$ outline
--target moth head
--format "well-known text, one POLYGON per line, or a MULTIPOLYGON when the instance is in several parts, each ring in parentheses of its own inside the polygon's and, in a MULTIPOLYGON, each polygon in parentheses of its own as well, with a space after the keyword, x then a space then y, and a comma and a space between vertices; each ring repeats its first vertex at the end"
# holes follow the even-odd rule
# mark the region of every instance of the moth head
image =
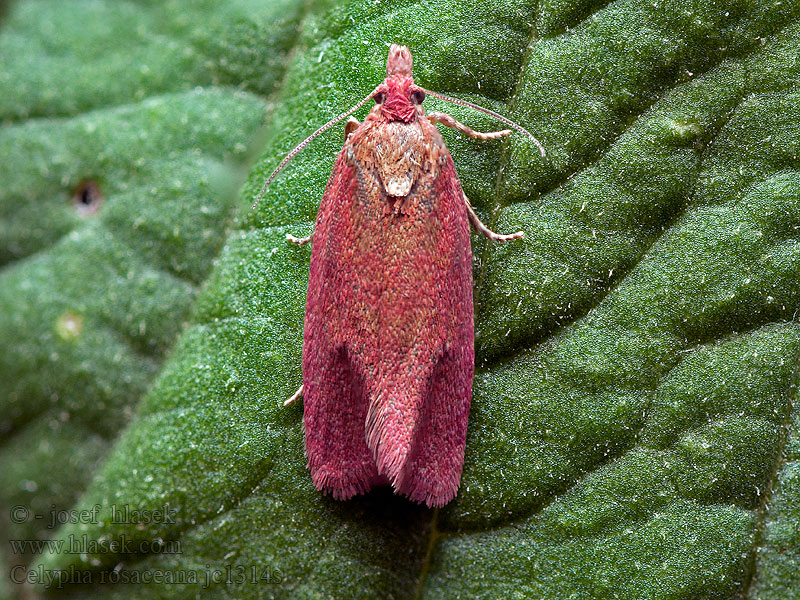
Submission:
POLYGON ((393 82, 387 82, 380 85, 372 95, 377 105, 384 105, 389 97, 392 96, 394 101, 399 101, 404 99, 416 106, 421 105, 426 96, 426 90, 415 85, 410 81, 410 85, 404 85, 393 82))
POLYGON ((373 92, 373 97, 379 106, 380 113, 387 121, 395 121, 410 122, 416 119, 422 112, 419 107, 425 96, 424 91, 414 84, 412 73, 413 58, 407 46, 392 45, 387 60, 387 76, 384 82, 373 92))
POLYGON ((400 77, 412 77, 412 72, 413 60, 409 47, 393 44, 390 48, 387 60, 387 78, 400 77))

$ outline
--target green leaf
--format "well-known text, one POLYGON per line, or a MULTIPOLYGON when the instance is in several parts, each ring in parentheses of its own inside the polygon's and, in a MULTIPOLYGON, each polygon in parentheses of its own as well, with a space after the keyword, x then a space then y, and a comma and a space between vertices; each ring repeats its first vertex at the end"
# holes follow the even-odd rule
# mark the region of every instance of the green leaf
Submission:
MULTIPOLYGON (((222 245, 237 203, 236 192, 248 142, 264 122, 265 99, 256 95, 271 92, 284 69, 273 64, 277 57, 284 57, 298 17, 295 7, 201 4, 139 7, 129 4, 86 2, 25 2, 12 6, 0 36, 0 121, 0 182, 0 340, 5 350, 0 355, 0 464, 0 501, 7 516, 15 505, 28 510, 27 519, 4 519, 4 539, 25 542, 54 536, 51 513, 70 510, 131 416, 190 315, 196 295, 222 245), (226 41, 225 55, 258 39, 266 42, 267 56, 240 66, 265 70, 244 85, 221 71, 219 36, 226 41), (213 28, 201 21, 215 15, 213 28)), ((9 565, 24 564, 36 550, 20 550, 4 542, 9 565)))
MULTIPOLYGON (((33 557, 32 572, 66 569, 75 593, 143 597, 571 598, 791 598, 800 584, 800 438, 795 400, 800 344, 800 160, 800 7, 796 3, 570 2, 369 2, 211 5, 21 2, 12 9, 0 40, 5 96, 0 144, 13 159, 0 167, 4 270, 0 274, 0 338, 15 351, 0 358, 4 410, 3 505, 23 504, 42 512, 49 502, 97 513, 85 523, 66 523, 56 534, 64 546, 33 557), (255 212, 248 206, 282 156, 312 131, 366 96, 383 77, 387 44, 406 43, 414 54, 416 80, 426 87, 476 102, 507 115, 537 135, 547 149, 546 160, 520 135, 502 142, 477 142, 443 131, 467 194, 495 231, 526 230, 524 241, 494 246, 474 237, 477 364, 464 474, 457 500, 433 512, 382 490, 344 503, 320 495, 305 469, 301 406, 281 406, 301 382, 300 360, 309 250, 286 245, 285 234, 308 234, 341 140, 341 128, 316 140, 275 180, 255 212), (248 173, 236 202, 209 183, 226 152, 242 150, 269 106, 262 156, 248 173), (76 217, 69 192, 86 179, 97 182, 106 200, 94 218, 76 217), (155 511, 141 524, 114 511, 155 511)), ((497 128, 490 118, 459 107, 425 101, 479 130, 497 128)))

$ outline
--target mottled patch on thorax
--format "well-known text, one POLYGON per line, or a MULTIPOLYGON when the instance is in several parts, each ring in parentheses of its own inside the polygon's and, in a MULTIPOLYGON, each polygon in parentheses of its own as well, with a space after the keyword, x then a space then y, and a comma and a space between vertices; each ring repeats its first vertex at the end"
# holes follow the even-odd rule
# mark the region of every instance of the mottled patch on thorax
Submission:
POLYGON ((395 197, 405 197, 409 194, 423 167, 422 162, 425 155, 425 141, 420 122, 403 123, 398 121, 379 124, 373 128, 375 135, 371 136, 373 160, 380 180, 387 195, 395 197))
MULTIPOLYGON (((437 210, 438 200, 435 196, 434 187, 438 171, 447 152, 438 130, 423 117, 410 122, 387 121, 371 114, 346 143, 347 160, 355 169, 357 184, 356 197, 350 208, 353 226, 360 231, 359 238, 366 234, 373 238, 376 234, 392 236, 392 240, 381 239, 381 242, 402 245, 421 238, 415 234, 407 240, 403 239, 413 229, 430 229, 432 233, 439 225, 428 217, 437 210)), ((359 239, 359 243, 372 244, 373 241, 359 239)))

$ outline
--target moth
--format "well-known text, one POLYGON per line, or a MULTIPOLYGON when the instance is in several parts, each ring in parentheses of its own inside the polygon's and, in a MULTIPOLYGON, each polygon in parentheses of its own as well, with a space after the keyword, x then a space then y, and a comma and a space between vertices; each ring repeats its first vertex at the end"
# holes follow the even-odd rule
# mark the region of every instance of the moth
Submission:
POLYGON ((509 241, 523 237, 522 231, 506 235, 495 234, 479 220, 462 188, 452 159, 435 124, 441 124, 480 140, 492 140, 512 133, 509 129, 480 134, 441 112, 426 113, 421 104, 427 95, 485 112, 531 137, 544 157, 544 149, 529 132, 493 111, 418 87, 412 78, 412 55, 406 46, 392 45, 388 54, 386 80, 351 109, 329 122, 291 151, 265 183, 258 198, 281 169, 313 139, 373 99, 375 104, 362 123, 350 117, 345 126, 345 141, 327 185, 312 234, 305 238, 286 237, 295 244, 312 243, 302 354, 303 385, 285 404, 303 396, 305 443, 313 485, 343 500, 389 483, 397 493, 432 507, 446 505, 458 492, 463 464, 474 368, 474 342, 470 224, 492 241, 509 241))

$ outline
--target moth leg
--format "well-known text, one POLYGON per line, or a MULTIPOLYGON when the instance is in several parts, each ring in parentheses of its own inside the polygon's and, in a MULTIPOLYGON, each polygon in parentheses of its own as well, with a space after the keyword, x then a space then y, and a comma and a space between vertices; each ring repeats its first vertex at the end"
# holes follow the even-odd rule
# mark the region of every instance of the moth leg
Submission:
POLYGON ((464 193, 463 198, 467 208, 470 222, 474 225, 475 229, 491 240, 501 242, 510 241, 524 237, 524 232, 520 231, 510 234, 499 234, 492 231, 484 224, 480 220, 472 208, 468 198, 464 193))
POLYGON ((310 242, 313 236, 313 232, 307 236, 302 238, 298 238, 290 234, 287 234, 286 238, 288 242, 299 245, 304 245, 309 242, 310 242))
POLYGON ((297 391, 288 399, 284 402, 284 406, 288 406, 297 400, 302 396, 303 392, 303 385, 301 385, 297 391))
POLYGON ((446 126, 457 130, 475 139, 485 140, 496 139, 511 134, 511 130, 503 130, 491 132, 478 132, 459 122, 448 114, 433 111, 425 115, 433 124, 440 123, 446 126))

